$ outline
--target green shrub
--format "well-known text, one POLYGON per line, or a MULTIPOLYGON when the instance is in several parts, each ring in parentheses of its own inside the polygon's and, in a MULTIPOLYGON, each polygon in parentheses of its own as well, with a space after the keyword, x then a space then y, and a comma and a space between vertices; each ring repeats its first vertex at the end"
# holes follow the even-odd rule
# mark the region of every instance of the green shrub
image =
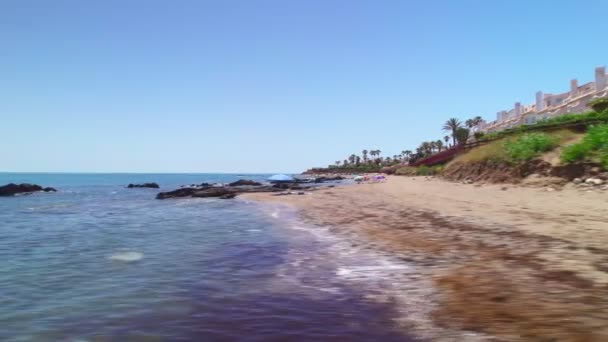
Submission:
POLYGON ((443 169, 443 165, 439 165, 431 166, 431 167, 422 165, 416 168, 416 175, 419 176, 430 176, 439 174, 443 169))
POLYGON ((482 139, 483 137, 484 139, 485 134, 482 132, 478 132, 480 131, 476 132, 475 131, 474 136, 475 140, 478 141, 482 139))
POLYGON ((608 169, 608 124, 607 124, 593 126, 589 129, 581 142, 564 148, 561 155, 562 162, 569 163, 585 160, 594 160, 600 162, 604 168, 608 169))
POLYGON ((466 144, 467 141, 470 135, 470 130, 462 127, 458 128, 457 128, 455 132, 455 136, 458 144, 466 144))
POLYGON ((598 125, 590 128, 587 133, 583 140, 584 143, 588 144, 591 149, 595 150, 608 149, 608 125, 598 125))
POLYGON ((513 140, 505 142, 504 147, 506 155, 509 161, 516 162, 521 162, 529 160, 535 157, 539 154, 550 150, 554 148, 556 144, 555 139, 544 133, 527 133, 513 140))
POLYGON ((600 151, 599 156, 599 160, 605 170, 608 170, 608 149, 604 149, 600 151))
POLYGON ((421 165, 423 166, 419 166, 416 171, 416 175, 423 176, 427 176, 431 174, 431 168, 427 166, 421 165))
POLYGON ((608 109, 608 97, 603 97, 605 98, 600 98, 593 100, 588 103, 588 106, 592 108, 596 112, 600 113, 608 109))
POLYGON ((566 163, 571 163, 583 160, 588 156, 589 150, 587 146, 583 144, 575 144, 568 146, 564 147, 561 153, 561 160, 566 163))
POLYGON ((404 166, 397 169, 395 172, 396 175, 411 176, 413 176, 417 174, 417 168, 408 166, 404 166))

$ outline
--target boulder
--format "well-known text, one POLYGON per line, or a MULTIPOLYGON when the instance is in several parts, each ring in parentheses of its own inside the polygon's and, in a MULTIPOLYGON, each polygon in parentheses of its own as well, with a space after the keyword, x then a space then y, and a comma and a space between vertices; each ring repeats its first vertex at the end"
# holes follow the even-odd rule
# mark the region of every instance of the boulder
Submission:
POLYGON ((156 183, 144 183, 140 184, 128 184, 127 188, 153 188, 158 189, 159 187, 160 186, 156 183))
MULTIPOLYGON (((182 198, 183 197, 196 197, 203 198, 210 197, 233 198, 239 194, 244 193, 276 192, 283 190, 273 186, 261 186, 241 185, 239 186, 218 186, 196 187, 186 187, 167 192, 161 192, 157 194, 156 199, 182 198)), ((299 188, 303 189, 305 188, 301 187, 299 188)))
POLYGON ((584 181, 580 178, 575 178, 571 181, 575 184, 580 184, 584 181))
POLYGON ((227 184, 230 186, 260 186, 263 184, 254 181, 252 180, 240 180, 227 184))
POLYGON ((48 192, 55 192, 56 189, 49 187, 44 188, 38 185, 34 184, 28 184, 26 183, 18 184, 11 183, 0 187, 0 196, 13 196, 19 194, 24 194, 41 191, 48 192))
POLYGON ((201 190, 200 189, 192 194, 191 196, 194 197, 199 197, 203 198, 210 197, 220 197, 233 194, 236 195, 236 190, 227 188, 228 187, 212 187, 207 189, 201 190))
POLYGON ((327 177, 323 176, 324 177, 318 177, 314 179, 314 183, 320 183, 332 181, 339 181, 344 180, 344 177, 340 176, 327 177))
MULTIPOLYGON (((190 197, 196 192, 202 190, 206 188, 195 188, 188 187, 184 188, 181 188, 176 190, 165 192, 161 192, 157 194, 156 199, 181 198, 179 197, 190 197)), ((206 187, 209 188, 211 187, 206 187)))
POLYGON ((598 178, 590 178, 585 181, 587 184, 596 185, 601 185, 605 182, 604 181, 598 178))

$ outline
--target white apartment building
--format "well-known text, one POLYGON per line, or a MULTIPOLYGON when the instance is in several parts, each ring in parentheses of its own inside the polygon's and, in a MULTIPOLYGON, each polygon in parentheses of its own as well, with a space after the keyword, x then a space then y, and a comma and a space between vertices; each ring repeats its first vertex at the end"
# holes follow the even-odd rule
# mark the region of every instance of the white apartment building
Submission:
POLYGON ((586 106, 591 100, 602 97, 608 97, 608 86, 607 82, 608 78, 605 67, 597 67, 595 70, 595 76, 594 81, 579 86, 576 79, 570 80, 570 91, 558 94, 551 94, 540 91, 536 93, 536 99, 535 103, 528 105, 523 105, 519 102, 515 103, 513 108, 508 111, 504 110, 497 113, 496 120, 489 122, 483 121, 472 130, 486 133, 499 131, 524 124, 528 125, 536 123, 540 120, 550 118, 569 113, 581 113, 591 110, 586 106))

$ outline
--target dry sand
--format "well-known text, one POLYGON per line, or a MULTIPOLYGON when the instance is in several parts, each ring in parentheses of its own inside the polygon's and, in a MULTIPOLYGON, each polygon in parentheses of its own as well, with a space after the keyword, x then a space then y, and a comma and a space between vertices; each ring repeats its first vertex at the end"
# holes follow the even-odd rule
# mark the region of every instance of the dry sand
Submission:
POLYGON ((422 277, 432 280, 436 295, 428 299, 435 302, 429 318, 436 327, 425 336, 440 340, 467 340, 453 331, 474 332, 498 341, 608 341, 608 191, 590 193, 567 187, 562 191, 549 192, 544 189, 507 186, 501 185, 469 185, 422 177, 389 177, 386 183, 355 185, 319 190, 304 196, 273 196, 269 194, 248 194, 244 197, 255 200, 272 201, 293 206, 304 220, 311 224, 330 226, 335 233, 372 248, 391 253, 417 266, 422 277))

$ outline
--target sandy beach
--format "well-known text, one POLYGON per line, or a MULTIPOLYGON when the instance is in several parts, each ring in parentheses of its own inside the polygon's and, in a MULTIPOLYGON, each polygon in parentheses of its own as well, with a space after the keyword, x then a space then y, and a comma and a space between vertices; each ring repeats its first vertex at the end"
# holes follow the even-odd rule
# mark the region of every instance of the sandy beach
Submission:
POLYGON ((420 329, 435 330, 421 334, 436 340, 463 340, 457 332, 475 333, 478 339, 516 341, 608 341, 608 191, 587 192, 567 187, 560 191, 505 185, 479 185, 448 182, 433 178, 392 176, 384 183, 354 185, 318 190, 303 196, 274 196, 270 194, 245 194, 246 199, 275 202, 294 207, 301 219, 311 224, 331 227, 332 231, 359 246, 390 253, 415 266, 421 277, 430 281, 435 295, 425 298, 433 308, 427 317, 432 324, 421 328, 419 322, 409 322, 420 329))

